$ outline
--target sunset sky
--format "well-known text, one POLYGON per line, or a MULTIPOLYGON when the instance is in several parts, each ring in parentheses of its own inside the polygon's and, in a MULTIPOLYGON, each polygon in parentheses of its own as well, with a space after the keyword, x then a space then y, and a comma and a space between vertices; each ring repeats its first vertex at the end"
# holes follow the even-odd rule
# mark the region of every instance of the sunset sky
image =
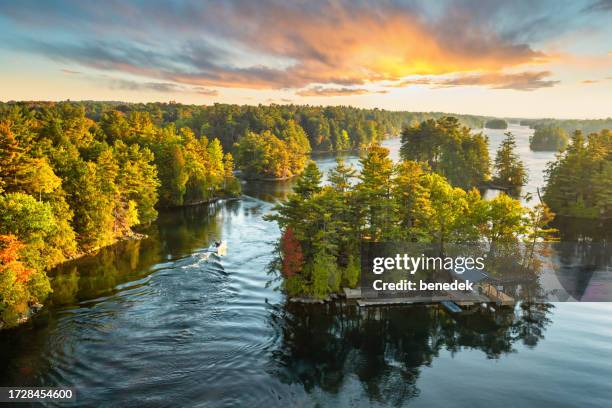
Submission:
POLYGON ((505 1, 483 0, 445 1, 151 1, 0 1, 0 100, 116 100, 137 102, 174 100, 182 103, 209 104, 216 102, 247 104, 269 103, 336 104, 414 111, 436 111, 522 117, 602 118, 612 116, 612 0, 564 1, 505 1))

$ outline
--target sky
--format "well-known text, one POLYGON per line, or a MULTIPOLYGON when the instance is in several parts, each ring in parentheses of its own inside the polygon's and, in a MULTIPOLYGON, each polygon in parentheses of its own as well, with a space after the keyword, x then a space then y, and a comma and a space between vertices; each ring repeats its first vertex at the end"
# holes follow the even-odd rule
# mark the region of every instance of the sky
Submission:
POLYGON ((612 116, 612 0, 528 0, 386 1, 300 0, 168 1, 0 0, 0 100, 107 100, 133 102, 171 101, 205 105, 214 103, 342 105, 412 111, 436 111, 514 117, 601 118, 612 116))

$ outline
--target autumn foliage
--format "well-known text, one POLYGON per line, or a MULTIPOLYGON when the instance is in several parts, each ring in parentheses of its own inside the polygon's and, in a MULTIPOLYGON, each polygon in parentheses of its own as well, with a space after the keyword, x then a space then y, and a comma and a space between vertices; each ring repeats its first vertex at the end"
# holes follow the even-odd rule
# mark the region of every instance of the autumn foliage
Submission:
POLYGON ((30 305, 42 301, 51 291, 49 281, 43 272, 29 266, 20 260, 20 255, 25 246, 17 237, 11 234, 0 235, 0 327, 12 326, 27 318, 30 305))
POLYGON ((300 243, 296 238, 292 228, 288 227, 285 230, 281 238, 282 268, 282 272, 285 277, 288 278, 293 276, 301 271, 304 263, 304 257, 300 243))
POLYGON ((13 235, 0 235, 0 273, 7 273, 10 269, 15 275, 15 281, 18 283, 24 283, 28 281, 30 275, 34 270, 26 267, 23 263, 19 261, 19 251, 25 246, 13 235))

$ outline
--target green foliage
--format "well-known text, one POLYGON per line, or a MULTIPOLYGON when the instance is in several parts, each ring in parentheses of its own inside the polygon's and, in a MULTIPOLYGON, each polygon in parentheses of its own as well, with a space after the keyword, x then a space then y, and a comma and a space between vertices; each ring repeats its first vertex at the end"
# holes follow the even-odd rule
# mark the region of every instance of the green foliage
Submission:
POLYGON ((527 119, 521 120, 520 124, 524 126, 528 126, 533 129, 546 128, 561 128, 568 134, 573 134, 576 130, 580 130, 584 134, 596 133, 606 129, 612 129, 612 118, 604 119, 582 119, 584 120, 576 119, 527 119))
POLYGON ((307 160, 307 154, 310 150, 308 142, 303 135, 303 131, 297 132, 293 125, 293 131, 286 134, 287 139, 280 139, 268 131, 258 134, 250 132, 236 144, 236 150, 237 160, 240 168, 247 177, 276 178, 280 179, 289 178, 301 173, 307 160))
POLYGON ((568 148, 557 156, 556 161, 551 163, 547 170, 547 184, 543 198, 552 211, 559 215, 586 218, 612 218, 612 169, 612 132, 603 129, 601 132, 590 134, 587 140, 580 131, 576 131, 568 148))
POLYGON ((501 119, 491 119, 487 121, 486 120, 484 127, 490 129, 506 129, 508 128, 508 124, 505 120, 501 119))
POLYGON ((351 255, 348 260, 346 267, 342 269, 342 284, 350 288, 355 288, 359 282, 361 274, 361 266, 358 257, 351 255))
POLYGON ((61 248, 50 247, 46 244, 58 233, 58 228, 51 204, 37 201, 33 196, 22 193, 11 193, 4 195, 0 195, 0 235, 16 235, 26 246, 21 251, 28 265, 33 268, 44 269, 63 259, 61 248))
POLYGON ((289 230, 292 242, 281 242, 281 256, 284 260, 299 259, 300 268, 291 268, 291 274, 283 268, 283 288, 289 296, 310 296, 322 299, 340 290, 341 286, 356 287, 360 278, 359 249, 362 240, 381 241, 402 240, 444 244, 465 242, 518 243, 522 239, 548 239, 552 231, 545 228, 553 215, 547 210, 539 209, 530 211, 521 206, 520 202, 504 194, 490 200, 483 200, 476 189, 468 191, 452 186, 446 178, 430 170, 426 163, 411 161, 405 161, 396 165, 390 160, 388 150, 377 145, 371 145, 361 160, 361 172, 355 185, 352 181, 356 173, 340 159, 329 175, 330 185, 321 186, 321 176, 314 163, 310 163, 298 180, 294 192, 266 219, 277 221, 283 232, 283 240, 286 241, 289 230))
POLYGON ((545 126, 547 127, 537 127, 533 135, 530 139, 530 149, 534 151, 559 151, 563 150, 567 147, 569 140, 566 132, 560 127, 545 126))
POLYGON ((494 165, 495 173, 492 182, 496 185, 515 191, 519 191, 521 187, 527 183, 528 177, 524 163, 520 160, 516 150, 516 143, 514 135, 508 132, 497 152, 494 165))
POLYGON ((463 188, 468 188, 480 186, 490 178, 490 160, 488 152, 486 137, 482 133, 472 134, 469 128, 461 126, 457 118, 451 117, 444 117, 440 119, 422 122, 417 126, 405 128, 402 133, 402 144, 400 152, 402 159, 407 160, 425 162, 436 172, 444 176, 455 186, 463 188))
POLYGON ((366 237, 375 241, 392 239, 396 236, 397 214, 396 203, 392 198, 392 179, 394 175, 394 163, 388 156, 389 150, 378 145, 373 145, 368 148, 366 155, 360 161, 362 168, 359 178, 361 182, 356 186, 355 197, 360 213, 359 224, 364 226, 364 233, 366 237))
MULTIPOLYGON (((224 154, 221 142, 217 139, 210 141, 203 135, 196 136, 190 128, 184 127, 177 132, 174 123, 164 123, 159 106, 148 111, 124 110, 114 104, 63 103, 22 103, 0 104, 0 235, 13 236, 21 243, 19 254, 23 263, 32 270, 29 287, 21 292, 32 294, 48 285, 44 271, 73 256, 114 243, 118 239, 133 234, 133 227, 151 222, 157 218, 156 207, 189 204, 212 200, 216 197, 240 194, 240 185, 233 175, 233 157, 224 154)), ((304 143, 306 136, 295 126, 288 126, 286 134, 292 148, 304 143)), ((10 281, 11 271, 5 277, 10 281)))
POLYGON ((335 258, 324 250, 315 254, 314 260, 312 266, 312 293, 314 297, 321 299, 327 298, 330 293, 339 289, 339 281, 338 270, 335 258))

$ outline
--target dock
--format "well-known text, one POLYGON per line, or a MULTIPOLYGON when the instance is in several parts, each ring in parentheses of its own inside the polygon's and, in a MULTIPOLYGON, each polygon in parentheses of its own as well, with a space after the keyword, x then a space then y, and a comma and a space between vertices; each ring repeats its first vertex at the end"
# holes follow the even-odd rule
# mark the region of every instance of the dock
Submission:
POLYGON ((511 297, 487 282, 478 285, 480 291, 464 292, 449 292, 445 294, 434 296, 393 297, 382 298, 362 298, 361 289, 357 288, 352 289, 348 288, 343 288, 344 297, 348 300, 354 300, 360 307, 377 306, 400 305, 418 305, 442 303, 451 303, 455 306, 470 306, 475 304, 490 303, 495 303, 502 306, 511 306, 515 304, 515 300, 511 297))
POLYGON ((488 283, 482 283, 480 286, 483 294, 491 300, 491 301, 503 306, 512 306, 516 303, 514 299, 505 293, 494 286, 488 283))

